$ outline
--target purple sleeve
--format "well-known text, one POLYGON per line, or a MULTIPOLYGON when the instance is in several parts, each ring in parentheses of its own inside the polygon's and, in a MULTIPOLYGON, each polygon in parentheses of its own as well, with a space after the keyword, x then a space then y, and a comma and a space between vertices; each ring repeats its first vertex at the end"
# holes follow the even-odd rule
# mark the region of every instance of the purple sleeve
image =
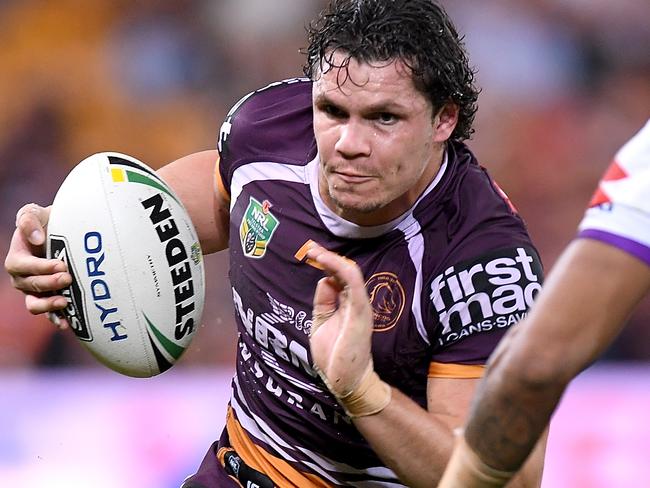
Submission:
POLYGON ((542 287, 543 271, 539 257, 533 247, 522 245, 492 251, 450 267, 432 280, 430 287, 434 314, 437 324, 432 342, 434 348, 432 358, 433 362, 469 364, 484 364, 507 330, 524 317, 542 287))
POLYGON ((312 125, 311 90, 311 81, 304 79, 292 79, 274 83, 245 96, 232 107, 221 126, 217 144, 220 156, 219 174, 225 191, 229 194, 232 177, 235 171, 243 165, 256 162, 281 162, 285 164, 303 164, 313 158, 316 149, 312 125))
POLYGON ((650 266, 650 247, 628 238, 612 233, 601 230, 593 229, 586 229, 579 232, 577 238, 587 238, 597 240, 618 248, 627 253, 643 261, 646 265, 650 266))

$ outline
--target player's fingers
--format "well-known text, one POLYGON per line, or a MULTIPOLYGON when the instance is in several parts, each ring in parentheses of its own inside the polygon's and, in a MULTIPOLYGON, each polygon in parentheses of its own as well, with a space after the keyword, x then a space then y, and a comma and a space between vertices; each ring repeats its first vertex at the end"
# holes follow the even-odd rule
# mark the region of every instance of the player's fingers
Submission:
POLYGON ((25 296, 25 306, 29 312, 35 315, 64 309, 67 305, 67 301, 64 297, 59 295, 55 296, 38 296, 29 294, 25 296))
POLYGON ((24 277, 40 275, 52 275, 56 273, 67 272, 67 266, 63 261, 56 259, 49 259, 41 258, 27 254, 17 253, 11 253, 7 258, 5 262, 5 269, 12 277, 24 277))
POLYGON ((17 212, 16 219, 16 227, 29 243, 35 246, 42 246, 45 242, 45 230, 49 219, 50 207, 42 207, 33 203, 24 206, 17 212))
POLYGON ((314 313, 327 313, 335 310, 337 302, 337 297, 341 289, 338 283, 329 277, 324 277, 318 282, 314 296, 313 305, 314 313))
POLYGON ((336 282, 329 277, 323 277, 318 283, 314 296, 312 318, 312 325, 310 335, 313 335, 324 322, 325 322, 335 313, 337 305, 337 298, 340 288, 336 282))
POLYGON ((319 263, 328 274, 341 284, 341 288, 347 288, 346 293, 348 298, 354 306, 364 306, 368 301, 364 280, 360 268, 351 260, 325 249, 321 246, 317 244, 313 244, 311 248, 307 251, 307 257, 314 260, 319 263))
POLYGON ((337 297, 339 305, 344 312, 341 323, 342 327, 341 333, 350 343, 370 352, 370 341, 368 340, 372 333, 374 323, 372 310, 366 289, 362 273, 358 265, 351 260, 326 250, 320 246, 314 245, 308 252, 307 256, 317 262, 343 289, 339 292, 337 297))
POLYGON ((45 275, 17 276, 12 276, 12 283, 15 288, 26 293, 34 293, 38 294, 58 291, 70 285, 72 281, 72 278, 70 274, 66 272, 58 272, 53 274, 45 275))
POLYGON ((54 312, 47 312, 46 315, 48 319, 51 322, 58 328, 61 330, 68 329, 69 325, 68 321, 62 316, 54 312))
POLYGON ((15 276, 21 275, 23 276, 39 274, 50 274, 67 269, 65 263, 59 260, 48 260, 42 258, 44 251, 41 246, 33 246, 22 233, 20 229, 16 229, 13 234, 10 245, 4 264, 6 270, 10 275, 15 276))

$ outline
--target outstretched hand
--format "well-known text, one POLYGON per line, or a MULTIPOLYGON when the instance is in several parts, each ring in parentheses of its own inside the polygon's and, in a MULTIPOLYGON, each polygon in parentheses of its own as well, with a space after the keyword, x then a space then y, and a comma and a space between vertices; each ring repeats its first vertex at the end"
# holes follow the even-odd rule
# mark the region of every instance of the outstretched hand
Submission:
POLYGON ((359 384, 368 370, 372 369, 371 356, 371 340, 373 328, 373 315, 361 270, 354 262, 314 244, 306 256, 320 265, 328 275, 319 281, 314 297, 313 322, 310 337, 310 346, 314 363, 330 389, 338 397, 344 397, 353 391, 359 384))

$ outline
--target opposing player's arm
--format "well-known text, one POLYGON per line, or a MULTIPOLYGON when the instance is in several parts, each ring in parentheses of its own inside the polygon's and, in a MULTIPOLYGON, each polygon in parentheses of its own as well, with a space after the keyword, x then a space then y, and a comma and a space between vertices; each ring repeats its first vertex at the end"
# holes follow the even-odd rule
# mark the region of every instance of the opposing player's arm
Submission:
POLYGON ((650 267, 618 248, 591 239, 579 239, 572 243, 559 259, 529 316, 506 336, 491 359, 485 379, 479 387, 465 433, 466 444, 480 457, 478 464, 470 467, 466 461, 473 453, 463 455, 458 448, 441 487, 445 488, 462 486, 467 488, 501 486, 503 484, 488 484, 480 479, 482 466, 506 472, 516 471, 525 460, 545 428, 569 381, 601 354, 623 327, 626 317, 650 288, 650 267))
POLYGON ((207 254, 225 249, 228 244, 229 222, 229 203, 224 195, 217 188, 215 177, 219 156, 217 150, 209 150, 188 155, 164 166, 157 171, 173 189, 180 198, 192 219, 200 239, 203 253, 207 254))

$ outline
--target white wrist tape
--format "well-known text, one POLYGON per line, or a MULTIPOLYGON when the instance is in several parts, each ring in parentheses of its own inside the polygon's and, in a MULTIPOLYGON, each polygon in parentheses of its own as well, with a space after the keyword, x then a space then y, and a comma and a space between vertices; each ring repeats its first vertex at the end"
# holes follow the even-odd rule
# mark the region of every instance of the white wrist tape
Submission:
POLYGON ((450 460, 444 473, 443 477, 438 485, 438 488, 497 488, 505 486, 508 481, 514 476, 515 472, 498 470, 491 467, 484 463, 481 459, 466 442, 464 436, 460 434, 450 460))

